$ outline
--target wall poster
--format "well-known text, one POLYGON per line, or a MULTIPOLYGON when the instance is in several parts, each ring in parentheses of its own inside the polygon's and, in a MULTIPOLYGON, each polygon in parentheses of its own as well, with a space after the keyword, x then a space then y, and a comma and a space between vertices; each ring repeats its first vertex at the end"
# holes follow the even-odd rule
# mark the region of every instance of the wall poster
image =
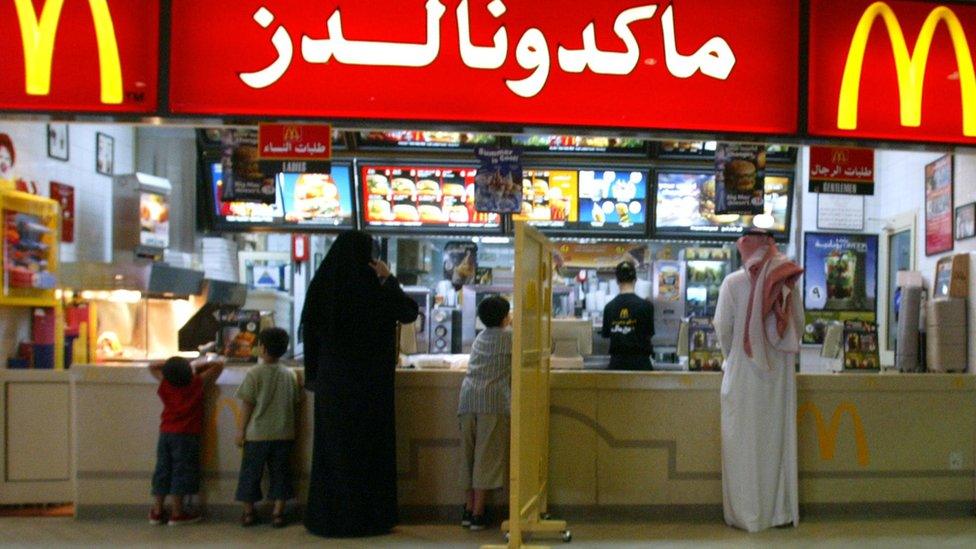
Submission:
POLYGON ((764 188, 766 161, 766 149, 762 146, 724 143, 718 145, 716 152, 716 202, 715 213, 722 214, 755 215, 763 214, 765 199, 764 188))
POLYGON ((878 258, 879 240, 878 235, 807 232, 804 239, 804 306, 806 313, 806 322, 803 338, 803 344, 822 344, 827 325, 834 322, 859 321, 876 323, 878 258))
POLYGON ((925 167, 925 244, 926 256, 931 256, 953 250, 953 223, 954 219, 953 200, 953 159, 951 155, 946 155, 925 167))

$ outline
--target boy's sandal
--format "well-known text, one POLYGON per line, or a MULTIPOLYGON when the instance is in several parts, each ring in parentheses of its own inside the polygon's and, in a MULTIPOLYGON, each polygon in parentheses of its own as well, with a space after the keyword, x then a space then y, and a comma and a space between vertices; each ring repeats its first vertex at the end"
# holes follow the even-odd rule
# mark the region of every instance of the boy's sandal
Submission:
POLYGON ((281 528, 287 525, 286 520, 284 514, 279 514, 277 515, 272 515, 272 519, 271 524, 273 528, 281 528))
POLYGON ((248 513, 246 512, 242 514, 241 521, 241 525, 244 527, 249 527, 255 525, 257 522, 257 517, 255 513, 248 513))

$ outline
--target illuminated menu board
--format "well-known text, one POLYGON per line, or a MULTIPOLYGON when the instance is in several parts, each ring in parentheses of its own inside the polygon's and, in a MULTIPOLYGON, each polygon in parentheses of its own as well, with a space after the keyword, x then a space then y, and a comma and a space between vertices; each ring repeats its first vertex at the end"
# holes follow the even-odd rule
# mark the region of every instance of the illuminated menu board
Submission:
POLYGON ((517 135, 512 138, 512 144, 529 152, 591 153, 602 153, 644 156, 647 151, 647 146, 644 140, 637 138, 618 138, 587 136, 557 135, 517 135))
POLYGON ((747 228, 765 228, 776 234, 777 238, 787 238, 790 223, 792 179, 789 175, 766 174, 765 183, 765 207, 763 216, 720 215, 715 213, 715 176, 711 171, 661 171, 657 174, 655 220, 655 234, 662 236, 736 237, 747 228))
POLYGON ((397 130, 399 131, 359 132, 358 137, 359 147, 365 149, 405 148, 424 149, 468 149, 483 145, 494 145, 498 139, 493 135, 489 134, 434 131, 417 131, 397 130))
POLYGON ((501 218, 498 214, 478 213, 474 207, 474 181, 477 171, 473 168, 423 166, 362 166, 360 171, 364 227, 382 229, 399 229, 425 231, 468 232, 486 230, 500 230, 501 218))
POLYGON ((210 168, 213 225, 215 230, 243 230, 258 228, 287 231, 296 229, 311 230, 339 230, 355 228, 354 192, 352 182, 351 166, 343 163, 333 163, 330 174, 279 174, 276 179, 275 202, 271 204, 240 202, 227 202, 222 199, 222 165, 218 162, 212 162, 210 168))
POLYGON ((512 217, 516 220, 525 220, 547 232, 571 234, 610 234, 645 235, 647 224, 647 172, 632 170, 524 170, 523 175, 523 211, 512 217))

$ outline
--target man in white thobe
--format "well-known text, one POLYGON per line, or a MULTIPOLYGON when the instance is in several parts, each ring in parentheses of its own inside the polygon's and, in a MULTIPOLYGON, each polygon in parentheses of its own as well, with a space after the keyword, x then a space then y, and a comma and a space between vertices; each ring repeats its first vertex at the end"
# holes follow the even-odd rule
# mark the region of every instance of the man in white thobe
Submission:
POLYGON ((796 285, 802 269, 779 252, 770 234, 762 231, 750 231, 737 242, 744 268, 726 278, 722 285, 713 323, 725 357, 721 400, 722 468, 724 518, 729 525, 751 532, 798 523, 797 431, 796 412, 795 359, 798 352, 803 322, 802 300, 796 285))

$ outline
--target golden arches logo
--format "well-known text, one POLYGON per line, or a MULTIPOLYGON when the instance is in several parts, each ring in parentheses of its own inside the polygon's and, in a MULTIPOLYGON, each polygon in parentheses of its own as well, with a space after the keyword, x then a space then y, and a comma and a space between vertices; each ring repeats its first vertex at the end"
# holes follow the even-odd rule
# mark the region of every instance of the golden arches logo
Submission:
POLYGON ((963 132, 965 136, 976 137, 976 71, 965 31, 959 19, 951 8, 944 6, 937 7, 930 12, 923 24, 914 48, 910 53, 898 16, 886 2, 875 2, 869 6, 862 16, 856 28, 847 57, 840 93, 838 113, 838 128, 844 130, 856 130, 858 123, 859 89, 866 49, 871 30, 879 16, 885 24, 893 52, 898 81, 901 125, 907 127, 919 127, 921 123, 923 92, 926 69, 935 32, 940 23, 944 23, 951 37, 958 67, 962 98, 963 132))
MULTIPOLYGON (((45 0, 39 18, 34 8, 33 0, 14 0, 20 28, 24 53, 26 94, 37 96, 45 96, 50 94, 52 67, 55 41, 65 0, 45 0)), ((105 104, 121 104, 123 100, 123 91, 120 56, 112 16, 106 0, 88 0, 93 21, 98 48, 101 90, 101 102, 105 104)))
POLYGON ((864 468, 870 464, 870 455, 862 422, 856 406, 850 402, 842 402, 833 412, 829 424, 825 423, 823 415, 818 407, 813 402, 807 402, 798 407, 797 415, 798 423, 806 413, 813 416, 817 432, 821 460, 830 461, 834 459, 836 450, 837 435, 840 427, 840 422, 845 413, 849 415, 853 425, 856 449, 856 456, 858 464, 864 468))
POLYGON ((283 137, 286 142, 292 142, 301 140, 302 134, 300 127, 296 125, 292 125, 290 126, 286 126, 283 131, 283 137))
POLYGON ((225 409, 230 411, 234 420, 234 425, 239 429, 242 423, 242 413, 238 401, 232 398, 222 397, 218 397, 214 405, 212 415, 207 419, 206 432, 203 438, 202 459, 202 463, 208 466, 215 466, 214 460, 216 455, 216 448, 218 437, 218 427, 220 414, 225 409))

